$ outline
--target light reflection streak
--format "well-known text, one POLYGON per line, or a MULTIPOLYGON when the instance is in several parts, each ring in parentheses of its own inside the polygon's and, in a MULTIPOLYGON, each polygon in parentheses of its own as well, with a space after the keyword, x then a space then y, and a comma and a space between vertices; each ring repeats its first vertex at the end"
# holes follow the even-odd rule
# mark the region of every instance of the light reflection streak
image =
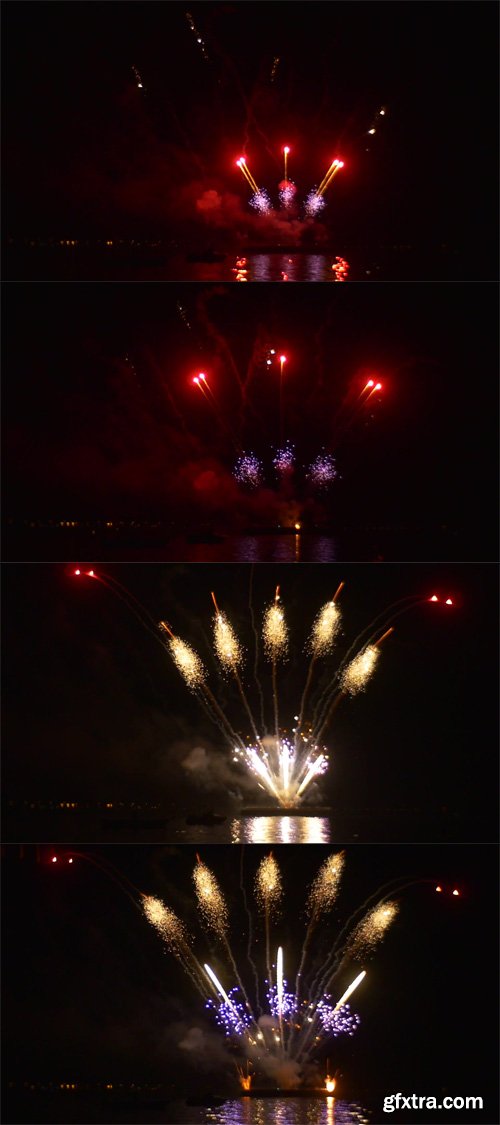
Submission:
POLYGON ((369 1125, 369 1117, 365 1109, 357 1103, 340 1100, 330 1096, 314 1096, 310 1099, 302 1097, 273 1098, 243 1097, 225 1103, 222 1107, 208 1110, 203 1121, 212 1125, 369 1125))
POLYGON ((301 816, 256 816, 234 819, 231 825, 231 843, 257 843, 262 844, 285 843, 329 843, 331 839, 331 830, 329 817, 301 816))

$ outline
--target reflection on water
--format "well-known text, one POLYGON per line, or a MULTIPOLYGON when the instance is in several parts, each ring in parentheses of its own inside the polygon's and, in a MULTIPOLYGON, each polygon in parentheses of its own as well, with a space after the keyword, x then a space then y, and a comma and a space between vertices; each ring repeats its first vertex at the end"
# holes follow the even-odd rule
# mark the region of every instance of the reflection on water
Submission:
POLYGON ((330 820, 326 817, 302 816, 257 816, 232 820, 231 829, 231 843, 257 843, 261 844, 294 843, 329 843, 331 838, 330 827, 330 820))
POLYGON ((296 253, 292 252, 283 254, 275 253, 260 253, 248 254, 246 260, 247 276, 250 281, 264 282, 275 281, 299 281, 303 282, 336 281, 345 280, 345 272, 339 273, 339 262, 345 263, 348 273, 349 267, 345 259, 323 253, 296 253))
POLYGON ((213 1125, 369 1125, 369 1118, 366 1111, 359 1104, 336 1099, 332 1097, 318 1098, 243 1098, 227 1103, 217 1109, 207 1110, 204 1121, 213 1125))
MULTIPOLYGON (((307 561, 330 562, 337 561, 336 541, 331 537, 315 535, 291 534, 289 535, 265 535, 257 536, 243 535, 234 539, 234 558, 241 562, 272 561, 280 562, 307 561)), ((224 540, 225 553, 227 556, 228 540, 224 540)))

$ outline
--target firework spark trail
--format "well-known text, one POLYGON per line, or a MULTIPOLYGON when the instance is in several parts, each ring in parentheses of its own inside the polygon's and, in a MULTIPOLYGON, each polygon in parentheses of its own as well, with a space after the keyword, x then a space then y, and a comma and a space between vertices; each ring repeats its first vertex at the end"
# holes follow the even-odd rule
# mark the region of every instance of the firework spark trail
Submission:
POLYGON ((399 906, 394 902, 385 902, 372 909, 358 925, 348 940, 346 947, 346 955, 353 959, 360 959, 360 957, 372 952, 384 936, 386 930, 391 924, 397 915, 399 906))
POLYGON ((277 953, 276 969, 277 987, 277 993, 278 1015, 280 1033, 281 1047, 283 1052, 284 1050, 283 1013, 283 948, 279 946, 277 953))
POLYGON ((340 612, 336 600, 344 586, 344 582, 341 582, 332 600, 324 605, 317 615, 314 621, 308 643, 308 647, 312 654, 305 685, 301 701, 296 731, 299 736, 303 726, 306 703, 313 676, 316 660, 320 657, 325 657, 330 653, 341 623, 340 612))
MULTIPOLYGON (((349 1005, 346 1003, 348 999, 362 982, 366 975, 366 971, 363 970, 351 983, 336 1003, 332 1008, 329 1004, 325 1005, 325 1000, 317 999, 313 1005, 314 1014, 310 1021, 310 1027, 303 1038, 296 1057, 298 1061, 305 1055, 308 1049, 310 1041, 316 1029, 317 1020, 323 1016, 323 1025, 325 1025, 324 1011, 326 1006, 327 1012, 327 1018, 326 1022, 334 1024, 334 1017, 343 1007, 349 1014, 349 1005)), ((325 992, 325 997, 329 995, 325 992)))
POLYGON ((170 908, 165 906, 161 900, 152 895, 141 895, 143 911, 148 921, 156 930, 170 951, 180 962, 203 998, 205 998, 205 992, 203 986, 203 972, 200 964, 189 946, 186 931, 183 923, 170 908))
MULTIPOLYGON (((357 919, 375 903, 374 909, 382 906, 385 902, 387 897, 415 885, 426 884, 434 884, 436 880, 427 878, 411 879, 403 879, 396 877, 378 887, 348 918, 339 932, 330 950, 329 955, 316 974, 311 985, 311 993, 315 989, 320 978, 326 977, 330 973, 327 984, 328 986, 333 978, 332 974, 336 975, 340 970, 344 959, 345 943, 352 927, 357 925, 357 919)), ((322 994, 320 989, 318 995, 322 994)))
POLYGON ((323 180, 317 189, 317 193, 319 196, 323 196, 325 192, 331 184, 338 173, 344 166, 344 162, 338 159, 335 159, 330 166, 323 180))
POLYGON ((258 1015, 262 1015, 262 1009, 259 996, 259 981, 257 968, 251 954, 251 949, 253 937, 253 921, 251 912, 248 905, 246 891, 243 874, 244 846, 241 849, 240 872, 240 888, 245 910, 248 920, 247 959, 251 967, 254 977, 258 1015))
POLYGON ((166 645, 174 662, 189 689, 196 695, 200 703, 228 740, 229 744, 239 743, 243 747, 243 743, 232 727, 207 684, 205 680, 206 672, 203 664, 197 653, 185 642, 175 636, 167 623, 162 620, 157 626, 168 638, 166 645))
POLYGON ((200 323, 204 327, 209 338, 214 341, 217 349, 217 354, 225 361, 225 365, 234 377, 238 388, 240 408, 240 420, 242 425, 243 417, 243 412, 246 402, 245 387, 237 365, 227 340, 210 318, 208 308, 210 300, 224 294, 225 290, 221 286, 214 285, 210 288, 201 291, 197 298, 196 309, 200 323))
POLYGON ((167 623, 163 621, 159 623, 159 628, 169 636, 167 645, 174 662, 189 688, 194 691, 199 690, 205 683, 206 671, 202 662, 197 653, 186 643, 172 633, 167 623))
POLYGON ((296 978, 295 991, 298 1004, 300 1000, 300 994, 302 974, 314 931, 322 915, 330 910, 338 894, 345 863, 345 852, 339 852, 328 857, 319 870, 313 882, 308 896, 306 908, 310 918, 302 949, 301 958, 296 978))
MULTIPOLYGON (((172 421, 172 414, 179 424, 187 438, 192 442, 192 434, 184 412, 180 407, 176 398, 168 382, 165 378, 164 370, 151 350, 147 348, 146 353, 147 361, 156 379, 155 391, 156 389, 155 403, 158 404, 166 421, 172 421), (170 409, 164 412, 165 398, 170 409)), ((164 442, 164 430, 162 427, 161 441, 164 442)))
POLYGON ((346 665, 349 661, 352 655, 360 645, 370 644, 379 628, 382 627, 382 623, 388 625, 403 613, 413 608, 418 604, 428 600, 418 595, 407 595, 386 607, 374 618, 369 623, 354 639, 342 660, 335 674, 335 680, 339 679, 346 665), (392 613, 398 606, 406 606, 397 613, 392 613))
POLYGON ((205 702, 206 708, 209 714, 214 717, 217 724, 222 733, 224 733, 229 743, 233 747, 237 744, 242 751, 246 747, 241 737, 235 732, 225 714, 222 710, 208 685, 204 684, 202 689, 203 694, 206 698, 201 702, 205 702))
POLYGON ((336 1011, 342 1007, 347 1001, 362 981, 366 976, 366 972, 364 969, 351 983, 336 1003, 334 1011, 336 1011))
MULTIPOLYGON (((341 929, 326 959, 311 984, 311 993, 315 993, 314 997, 315 1001, 329 988, 347 960, 358 959, 365 954, 372 952, 378 942, 384 937, 385 931, 397 915, 398 907, 396 903, 379 897, 382 887, 370 897, 354 912, 341 929), (352 923, 363 911, 367 911, 359 922, 351 929, 352 923), (366 909, 374 898, 378 900, 372 908, 366 909)), ((392 887, 392 893, 401 887, 401 883, 399 887, 392 887)), ((402 883, 403 887, 412 884, 402 883)))
POLYGON ((248 604, 249 608, 251 624, 255 642, 253 672, 254 679, 259 695, 261 726, 265 737, 267 733, 265 719, 265 706, 264 695, 261 683, 258 674, 259 646, 259 637, 255 623, 255 617, 253 607, 253 564, 250 569, 249 590, 249 600, 248 604))
POLYGON ((86 575, 96 580, 119 599, 134 615, 143 627, 151 634, 164 646, 163 639, 158 636, 158 628, 157 623, 138 599, 113 576, 101 571, 97 572, 90 570, 85 573, 86 575))
MULTIPOLYGON (((326 701, 322 711, 318 716, 314 730, 314 738, 319 741, 323 737, 335 710, 343 699, 348 695, 354 696, 365 688, 374 671, 379 658, 379 647, 382 643, 393 631, 392 625, 373 645, 366 645, 346 666, 346 659, 342 662, 330 687, 330 692, 333 687, 333 699, 331 693, 328 697, 328 688, 321 698, 326 701), (340 677, 340 686, 336 685, 340 677)), ((319 704, 315 713, 318 714, 319 704)))
POLYGON ((228 938, 228 908, 225 900, 216 878, 207 866, 197 857, 197 863, 193 872, 193 878, 199 907, 207 927, 213 930, 224 945, 247 1007, 251 1014, 251 1006, 234 958, 228 938))
POLYGON ((212 597, 216 611, 214 619, 214 644, 216 652, 223 669, 230 671, 234 677, 256 741, 260 744, 260 737, 247 699, 242 684, 238 669, 243 660, 243 651, 236 635, 225 614, 220 611, 213 592, 212 597))
POLYGON ((77 851, 72 849, 68 852, 65 848, 65 853, 68 857, 81 859, 89 863, 102 873, 106 874, 130 900, 135 908, 142 914, 142 907, 138 904, 137 897, 142 898, 144 893, 121 871, 114 866, 107 858, 105 859, 100 855, 98 859, 93 854, 77 851))
POLYGON ((222 434, 227 438, 235 451, 240 452, 240 447, 232 430, 226 422, 215 397, 209 386, 205 374, 200 374, 193 378, 193 383, 197 386, 215 417, 222 434))
POLYGON ((273 987, 273 978, 270 951, 270 920, 273 914, 278 910, 280 901, 283 891, 280 871, 272 853, 261 861, 257 873, 255 883, 255 892, 260 909, 264 911, 265 923, 266 967, 267 971, 269 988, 273 987))
MULTIPOLYGON (((263 637, 265 652, 272 665, 272 684, 275 734, 277 745, 279 741, 279 709, 277 683, 277 659, 285 659, 287 654, 288 640, 288 632, 283 611, 279 603, 280 602, 279 585, 276 589, 274 602, 265 612, 263 627, 263 637)), ((288 764, 286 770, 286 782, 284 786, 285 792, 288 788, 288 764)), ((288 753, 283 750, 282 759, 288 763, 288 753)))
POLYGON ((193 871, 193 876, 198 904, 206 925, 211 929, 223 940, 228 928, 228 910, 226 902, 215 877, 208 867, 197 857, 197 863, 193 871))

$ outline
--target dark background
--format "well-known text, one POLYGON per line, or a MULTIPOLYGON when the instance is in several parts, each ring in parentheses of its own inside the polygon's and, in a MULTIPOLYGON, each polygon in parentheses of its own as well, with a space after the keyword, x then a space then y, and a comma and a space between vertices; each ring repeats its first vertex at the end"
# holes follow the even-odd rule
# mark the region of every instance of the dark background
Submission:
MULTIPOLYGON (((251 288, 189 285, 52 285, 11 287, 5 303, 4 392, 4 516, 7 523, 3 557, 67 558, 72 549, 90 557, 107 557, 101 530, 78 547, 57 543, 19 542, 15 525, 35 519, 159 519, 170 533, 208 525, 225 534, 255 523, 272 526, 289 522, 292 509, 338 528, 365 528, 369 525, 410 528, 415 542, 395 558, 444 557, 495 558, 497 369, 497 345, 492 333, 497 295, 490 285, 397 285, 324 287, 316 286, 251 288), (264 363, 269 347, 288 356, 283 382, 284 434, 295 443, 298 471, 293 482, 278 489, 273 481, 272 448, 279 443, 279 370, 264 363), (239 450, 254 450, 267 466, 266 486, 249 495, 237 487, 231 471, 239 450), (335 454, 340 478, 326 495, 313 490, 304 479, 307 467, 323 446, 335 454), (345 431, 336 422, 347 416, 370 375, 381 380, 384 389, 345 431), (221 424, 191 379, 202 369, 206 373, 223 419, 221 424), (431 535, 436 528, 450 539, 437 549, 431 535)), ((362 546, 346 558, 363 557, 362 546)))
MULTIPOLYGON (((340 151, 346 165, 331 194, 322 229, 343 239, 349 251, 386 244, 416 252, 417 263, 429 247, 450 254, 452 277, 496 277, 496 198, 497 14, 494 4, 477 2, 431 4, 412 3, 298 4, 285 16, 281 3, 196 3, 189 6, 197 32, 191 31, 183 4, 99 3, 9 3, 4 13, 4 94, 5 232, 13 239, 160 236, 181 247, 234 240, 249 232, 258 238, 267 226, 248 209, 246 184, 233 163, 243 148, 256 180, 273 191, 282 174, 282 145, 291 145, 290 170, 302 200, 340 151), (382 105, 387 111, 373 138, 367 133, 382 105), (203 210, 209 191, 218 196, 217 212, 203 210), (139 90, 133 68, 137 68, 144 87, 139 90), (280 59, 273 78, 273 60, 280 59)), ((422 276, 448 276, 441 263, 422 276)), ((22 273, 27 278, 35 268, 32 260, 22 273)))
MULTIPOLYGON (((203 657, 212 688, 237 730, 248 737, 248 724, 236 689, 220 678, 212 649, 212 589, 245 646, 244 682, 254 711, 258 712, 258 698, 252 675, 254 646, 249 609, 250 591, 257 630, 279 582, 290 631, 290 659, 278 672, 281 724, 287 728, 297 711, 309 663, 303 648, 317 610, 345 579, 342 595, 343 634, 326 664, 319 664, 316 680, 334 670, 356 636, 389 605, 406 595, 452 597, 454 607, 425 602, 398 619, 365 692, 343 701, 323 739, 331 755, 329 772, 319 782, 315 800, 333 805, 334 839, 350 839, 354 830, 367 839, 496 839, 496 792, 497 577, 495 565, 306 565, 291 569, 271 565, 245 566, 152 564, 95 568, 118 579, 144 604, 154 621, 163 619, 203 657)), ((37 814, 22 804, 39 801, 151 802, 174 821, 206 808, 233 815, 243 805, 260 803, 263 795, 244 770, 232 765, 230 748, 188 689, 168 654, 119 599, 94 579, 73 577, 72 567, 35 565, 4 566, 4 800, 13 802, 4 827, 9 839, 60 839, 66 822, 60 810, 46 811, 42 829, 36 826, 37 814)), ((90 819, 76 820, 65 839, 102 839, 102 829, 90 819)), ((261 659, 259 672, 270 708, 270 668, 261 659)), ((185 838, 197 840, 199 829, 184 827, 185 838)), ((120 838, 131 839, 124 827, 120 838)))
MULTIPOLYGON (((216 1090, 227 1094, 237 1090, 233 1065, 188 979, 133 904, 103 872, 77 856, 70 867, 64 848, 11 847, 4 848, 4 895, 11 922, 4 946, 4 1019, 6 1026, 6 1078, 10 1081, 160 1082, 169 1094, 216 1090), (193 1055, 185 1046, 194 1027, 201 1028, 203 1048, 193 1055)), ((495 1120, 495 1041, 491 1003, 495 994, 496 932, 496 850, 485 846, 348 847, 342 890, 314 945, 319 955, 353 910, 391 877, 431 880, 399 892, 400 913, 367 967, 369 974, 353 1005, 363 1019, 355 1037, 328 1050, 333 1065, 341 1070, 341 1097, 376 1103, 380 1114, 381 1094, 394 1090, 483 1095, 485 1108, 474 1120, 495 1120)), ((184 920, 195 937, 194 951, 226 977, 228 971, 214 939, 203 932, 197 918, 191 881, 195 848, 123 847, 91 848, 88 853, 98 863, 111 863, 141 891, 161 896, 184 920)), ((272 944, 283 944, 290 979, 306 928, 303 910, 308 886, 328 853, 328 848, 285 846, 272 849, 284 875, 285 895, 282 915, 273 931, 272 944)), ((217 875, 229 905, 231 942, 246 979, 247 919, 239 886, 242 874, 254 920, 254 951, 260 963, 261 925, 255 917, 251 882, 265 848, 204 848, 201 857, 217 875)), ((7 1121, 46 1120, 43 1096, 35 1093, 20 1100, 17 1087, 7 1121)), ((470 1115, 449 1112, 450 1121, 471 1121, 470 1115)), ((432 1113, 408 1114, 410 1120, 432 1120, 432 1113)), ((108 1120, 104 1108, 93 1120, 108 1120)), ((346 969, 347 982, 357 972, 346 969)))

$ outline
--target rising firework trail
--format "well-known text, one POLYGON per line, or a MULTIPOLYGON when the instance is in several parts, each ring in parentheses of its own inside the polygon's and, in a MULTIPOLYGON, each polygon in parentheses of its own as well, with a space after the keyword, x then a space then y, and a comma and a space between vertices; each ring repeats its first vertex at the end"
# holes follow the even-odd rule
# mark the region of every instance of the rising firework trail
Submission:
MULTIPOLYGON (((352 962, 372 956, 378 944, 383 940, 397 913, 398 905, 380 900, 352 930, 347 926, 341 932, 341 941, 333 939, 334 948, 338 946, 336 964, 327 966, 328 988, 303 987, 302 992, 289 990, 284 967, 293 961, 293 954, 282 945, 275 946, 274 983, 267 969, 264 1010, 251 1002, 243 982, 243 966, 238 970, 229 940, 229 917, 224 897, 215 877, 199 859, 193 875, 200 905, 200 879, 217 905, 209 910, 209 925, 224 942, 227 964, 221 962, 217 974, 205 958, 198 958, 191 949, 192 939, 171 908, 152 896, 142 896, 142 906, 145 916, 173 955, 178 958, 204 996, 205 1005, 236 1051, 246 1063, 244 1068, 237 1062, 243 1089, 249 1089, 249 1072, 276 1075, 282 1062, 293 1062, 294 1079, 303 1079, 305 1068, 329 1041, 342 1035, 353 1036, 361 1018, 351 1011, 348 1001, 368 976, 364 968, 353 977, 352 962), (213 911, 221 908, 222 899, 224 922, 221 929, 213 911), (344 979, 340 987, 337 980, 341 975, 344 979)), ((321 957, 321 938, 314 949, 313 918, 324 927, 331 926, 331 908, 337 896, 344 865, 344 853, 329 855, 315 878, 308 898, 309 926, 301 953, 301 967, 309 960, 312 968, 321 957)), ((281 874, 273 857, 269 856, 260 862, 255 881, 258 907, 264 910, 268 932, 283 890, 281 874)), ((256 965, 251 961, 258 990, 256 965)), ((202 914, 206 924, 206 911, 203 905, 202 914)))

